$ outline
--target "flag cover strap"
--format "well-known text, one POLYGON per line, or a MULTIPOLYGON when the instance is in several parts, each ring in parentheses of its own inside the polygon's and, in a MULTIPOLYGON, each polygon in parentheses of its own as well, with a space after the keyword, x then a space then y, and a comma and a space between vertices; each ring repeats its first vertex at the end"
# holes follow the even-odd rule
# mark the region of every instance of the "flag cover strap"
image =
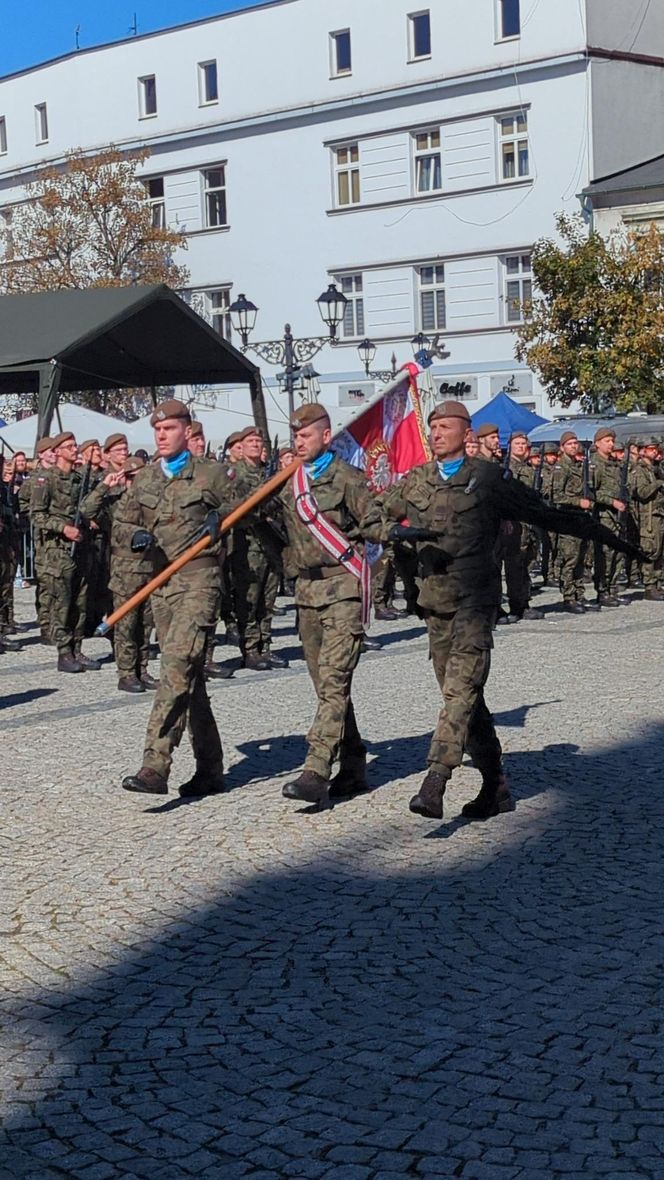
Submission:
POLYGON ((371 603, 371 573, 368 561, 353 546, 348 539, 320 510, 310 487, 304 464, 295 471, 292 481, 296 511, 299 518, 322 548, 337 561, 360 582, 362 605, 362 621, 364 627, 368 627, 370 621, 371 603))

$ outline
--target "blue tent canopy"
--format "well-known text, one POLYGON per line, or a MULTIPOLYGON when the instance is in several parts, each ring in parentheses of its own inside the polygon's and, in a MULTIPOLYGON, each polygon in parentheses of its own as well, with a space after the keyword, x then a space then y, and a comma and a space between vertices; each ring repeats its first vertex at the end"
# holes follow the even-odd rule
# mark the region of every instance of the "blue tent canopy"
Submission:
POLYGON ((524 431, 528 433, 548 421, 516 402, 506 392, 502 391, 471 417, 473 430, 487 422, 495 423, 499 429, 501 445, 505 446, 509 439, 510 435, 516 431, 524 431))

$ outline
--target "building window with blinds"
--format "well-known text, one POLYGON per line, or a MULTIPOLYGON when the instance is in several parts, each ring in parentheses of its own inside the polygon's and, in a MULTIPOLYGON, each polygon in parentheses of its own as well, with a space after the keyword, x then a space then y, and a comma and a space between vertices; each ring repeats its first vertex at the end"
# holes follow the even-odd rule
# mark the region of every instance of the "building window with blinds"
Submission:
POLYGON ((531 258, 530 254, 506 256, 503 260, 505 322, 509 324, 522 323, 524 311, 532 302, 532 279, 531 258))
POLYGON ((444 330, 446 325, 445 272, 444 264, 429 265, 418 268, 419 306, 420 329, 425 332, 432 332, 444 330))
POLYGON ((442 172, 441 139, 440 128, 427 131, 417 132, 413 135, 416 192, 419 195, 442 191, 442 172))
POLYGON ((341 331, 343 338, 363 337, 365 333, 363 293, 363 275, 357 274, 335 276, 335 281, 338 287, 346 297, 347 301, 345 308, 341 331))
POLYGON ((336 206, 343 207, 358 204, 360 200, 359 145, 355 143, 334 149, 335 193, 336 206))

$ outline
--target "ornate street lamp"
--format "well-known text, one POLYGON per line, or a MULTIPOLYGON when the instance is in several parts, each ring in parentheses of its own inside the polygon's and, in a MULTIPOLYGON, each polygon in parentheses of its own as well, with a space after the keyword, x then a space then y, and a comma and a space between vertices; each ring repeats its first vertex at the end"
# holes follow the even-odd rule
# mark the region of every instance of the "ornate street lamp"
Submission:
POLYGON ((240 294, 235 302, 230 305, 229 310, 232 327, 240 337, 244 348, 248 347, 248 339, 255 326, 258 309, 255 304, 248 300, 244 294, 240 294))
POLYGON ((377 351, 375 344, 366 337, 358 346, 357 350, 361 361, 364 367, 366 376, 376 380, 386 382, 391 380, 396 376, 397 370, 397 359, 394 352, 391 358, 392 370, 371 371, 371 366, 377 351))

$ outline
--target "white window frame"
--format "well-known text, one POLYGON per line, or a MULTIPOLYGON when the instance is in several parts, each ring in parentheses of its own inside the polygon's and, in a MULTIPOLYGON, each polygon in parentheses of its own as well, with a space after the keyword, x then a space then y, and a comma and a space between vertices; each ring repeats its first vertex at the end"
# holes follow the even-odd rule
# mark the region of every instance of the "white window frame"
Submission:
POLYGON ((7 129, 7 122, 5 116, 0 116, 0 155, 6 155, 8 150, 7 129))
POLYGON ((523 323, 522 306, 532 301, 533 287, 532 264, 532 256, 528 251, 520 253, 501 256, 503 320, 505 325, 511 327, 523 323), (510 293, 510 286, 518 285, 519 291, 518 301, 514 293, 510 293), (510 262, 517 262, 517 269, 508 272, 508 266, 510 262), (510 314, 510 307, 514 307, 514 314, 510 314))
POLYGON ((157 118, 158 112, 158 98, 156 76, 155 74, 140 76, 137 81, 138 87, 139 117, 141 119, 157 118), (148 111, 148 86, 151 82, 154 87, 154 111, 148 111))
POLYGON ((361 204, 362 198, 360 164, 359 141, 351 143, 338 145, 332 149, 332 157, 334 180, 334 204, 335 208, 343 209, 355 207, 361 204), (348 194, 349 200, 345 201, 341 200, 342 177, 347 176, 348 194), (357 176, 357 199, 354 199, 354 176, 357 176), (340 153, 347 152, 349 157, 345 162, 340 160, 340 153), (354 151, 357 158, 351 158, 354 151))
POLYGON ((34 110, 35 114, 35 141, 37 145, 48 143, 49 139, 48 117, 47 102, 35 104, 34 110))
POLYGON ((201 176, 203 195, 203 227, 207 230, 228 229, 228 206, 226 170, 227 166, 225 162, 201 170, 201 176), (210 219, 210 197, 216 193, 223 193, 223 198, 225 221, 214 224, 210 219), (210 186, 208 178, 212 172, 220 172, 222 176, 222 184, 217 186, 210 186))
POLYGON ((497 116, 496 120, 498 147, 498 175, 499 183, 513 183, 526 180, 531 178, 530 165, 530 147, 528 117, 527 109, 523 109, 497 116), (514 154, 514 175, 510 177, 505 174, 505 165, 504 148, 508 145, 512 145, 514 154), (520 173, 520 145, 525 142, 527 154, 527 172, 520 173), (512 123, 512 130, 506 135, 503 126, 510 119, 512 123), (524 124, 520 131, 518 126, 520 119, 524 124))
POLYGON ((352 45, 351 32, 350 28, 342 28, 329 33, 330 67, 330 75, 332 78, 341 77, 349 77, 352 73, 352 45), (339 58, 338 51, 338 38, 344 36, 348 37, 350 64, 348 68, 339 68, 338 63, 339 58))
POLYGON ((166 229, 165 181, 163 176, 147 177, 144 181, 146 192, 146 198, 151 210, 151 217, 153 228, 162 229, 166 229), (150 185, 161 182, 162 192, 160 196, 153 195, 150 190, 150 185))
POLYGON ((440 126, 415 130, 411 134, 413 166, 413 190, 416 197, 426 197, 443 191, 442 160, 442 134, 440 126), (420 165, 422 161, 434 158, 438 156, 439 163, 438 167, 440 183, 437 187, 419 188, 419 181, 420 165), (432 142, 423 147, 418 147, 418 137, 426 136, 432 142), (437 137, 438 143, 433 142, 437 137))
POLYGON ((516 40, 521 37, 522 27, 522 23, 521 0, 513 0, 519 7, 519 30, 517 33, 503 34, 504 20, 504 6, 505 2, 513 2, 510 0, 495 0, 495 27, 496 33, 495 38, 496 42, 502 42, 516 40))
POLYGON ((416 268, 417 302, 417 321, 419 330, 427 334, 432 334, 447 330, 446 325, 447 316, 445 263, 439 261, 419 264, 416 268), (427 294, 433 294, 433 303, 434 323, 425 324, 425 317, 423 311, 423 296, 427 294), (423 282, 423 272, 432 270, 432 282, 423 282), (441 318, 438 295, 442 291, 442 316, 441 318))
POLYGON ((431 44, 431 16, 430 9, 423 9, 407 14, 408 48, 408 62, 411 63, 430 59, 432 55, 431 44), (428 18, 429 26, 429 49, 428 53, 422 54, 416 54, 415 39, 416 19, 425 16, 428 18))
POLYGON ((229 308, 230 308, 232 288, 231 284, 219 284, 218 286, 205 288, 198 288, 191 291, 190 303, 207 323, 226 341, 231 341, 232 333, 232 327, 229 308), (215 300, 217 296, 221 297, 221 306, 215 306, 215 300), (222 331, 218 331, 217 320, 222 320, 222 331))
POLYGON ((347 301, 342 322, 340 328, 340 334, 342 339, 362 339, 366 336, 364 301, 364 284, 362 272, 353 272, 334 276, 333 280, 346 297, 347 301))
POLYGON ((218 67, 217 58, 198 62, 198 74, 199 106, 203 107, 206 106, 217 105, 219 101, 219 88, 218 67), (207 69, 214 66, 214 75, 216 95, 212 98, 207 97, 207 82, 208 78, 207 69))

